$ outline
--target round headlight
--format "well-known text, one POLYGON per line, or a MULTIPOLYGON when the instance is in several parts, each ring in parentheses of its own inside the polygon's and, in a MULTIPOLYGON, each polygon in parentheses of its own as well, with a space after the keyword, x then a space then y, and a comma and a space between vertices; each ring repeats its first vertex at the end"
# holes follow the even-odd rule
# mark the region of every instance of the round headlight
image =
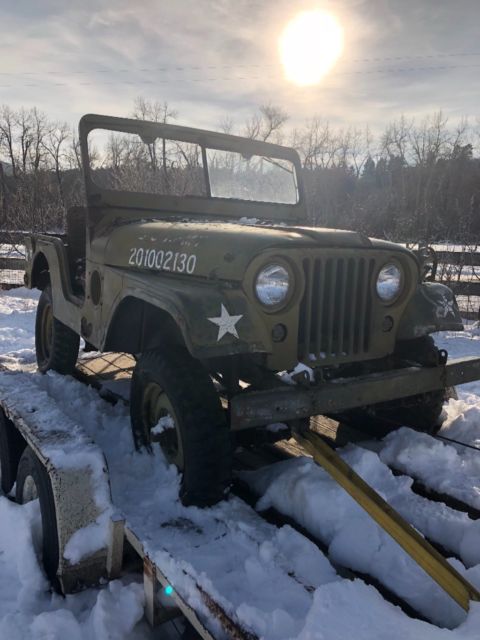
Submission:
POLYGON ((255 283, 255 291, 258 298, 261 303, 266 306, 271 307, 277 306, 286 300, 289 292, 290 282, 290 278, 288 270, 283 266, 279 264, 270 264, 262 269, 258 274, 255 283))
POLYGON ((402 273, 400 267, 393 263, 388 263, 382 267, 378 275, 376 285, 376 290, 379 297, 382 301, 387 303, 392 301, 397 298, 401 291, 402 285, 402 273))

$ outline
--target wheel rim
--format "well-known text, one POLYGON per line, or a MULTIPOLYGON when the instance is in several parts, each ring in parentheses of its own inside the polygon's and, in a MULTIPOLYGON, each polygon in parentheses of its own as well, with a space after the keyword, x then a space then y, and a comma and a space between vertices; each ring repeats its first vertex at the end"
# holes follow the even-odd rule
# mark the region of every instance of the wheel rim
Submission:
POLYGON ((48 302, 43 306, 40 324, 40 334, 41 338, 40 345, 40 355, 42 363, 48 362, 52 351, 53 335, 53 312, 51 303, 48 302))
POLYGON ((184 461, 183 446, 178 425, 178 420, 172 405, 165 392, 158 383, 152 382, 146 385, 143 395, 142 402, 142 420, 145 433, 149 442, 158 442, 167 460, 170 464, 175 464, 181 472, 184 467, 184 461), (159 431, 158 425, 161 420, 164 423, 162 432, 159 431))

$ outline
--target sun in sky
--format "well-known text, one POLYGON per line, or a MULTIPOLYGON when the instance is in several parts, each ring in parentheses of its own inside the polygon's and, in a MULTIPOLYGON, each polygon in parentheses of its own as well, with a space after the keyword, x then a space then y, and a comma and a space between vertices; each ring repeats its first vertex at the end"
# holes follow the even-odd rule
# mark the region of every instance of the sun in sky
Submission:
POLYGON ((342 27, 337 19, 331 14, 319 9, 300 13, 289 22, 280 36, 279 46, 281 59, 287 80, 301 86, 318 84, 334 65, 342 53, 344 40, 342 27))

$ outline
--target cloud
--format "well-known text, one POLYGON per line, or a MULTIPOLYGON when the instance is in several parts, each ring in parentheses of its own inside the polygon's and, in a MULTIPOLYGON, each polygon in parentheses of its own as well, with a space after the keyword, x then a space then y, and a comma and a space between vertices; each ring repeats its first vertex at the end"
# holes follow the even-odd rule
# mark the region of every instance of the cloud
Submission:
POLYGON ((74 123, 84 111, 93 111, 124 115, 130 114, 135 96, 166 100, 179 111, 182 122, 215 128, 226 113, 239 123, 259 104, 270 102, 283 106, 294 124, 316 114, 342 125, 369 123, 378 128, 401 113, 420 116, 441 108, 454 119, 463 114, 478 115, 479 63, 480 8, 476 0, 463 0, 461 4, 438 0, 415 1, 373 0, 300 1, 293 5, 285 0, 215 0, 143 1, 134 5, 128 0, 84 0, 82 5, 51 0, 25 0, 0 8, 2 31, 0 50, 0 103, 39 107, 53 117, 74 123), (285 83, 277 54, 277 37, 288 20, 298 11, 320 6, 335 13, 345 28, 346 42, 344 57, 320 86, 300 89, 285 83), (470 55, 448 57, 449 53, 470 55))

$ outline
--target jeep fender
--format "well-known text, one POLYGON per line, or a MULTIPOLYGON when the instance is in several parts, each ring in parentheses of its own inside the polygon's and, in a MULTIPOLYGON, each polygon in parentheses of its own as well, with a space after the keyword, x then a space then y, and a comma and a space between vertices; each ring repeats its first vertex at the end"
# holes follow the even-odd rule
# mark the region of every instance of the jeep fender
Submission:
POLYGON ((102 349, 108 344, 108 337, 120 306, 127 297, 139 300, 168 314, 179 330, 186 346, 193 356, 202 359, 257 352, 270 352, 272 347, 270 336, 261 318, 244 293, 241 288, 226 288, 220 283, 206 283, 190 280, 175 280, 155 274, 132 274, 129 270, 128 275, 121 269, 111 269, 118 275, 122 272, 123 286, 110 311, 107 331, 102 342, 102 349))
POLYGON ((463 325, 454 293, 445 285, 432 282, 425 282, 419 284, 402 317, 397 334, 397 340, 407 340, 417 338, 438 331, 450 330, 459 331, 463 330, 463 325))
POLYGON ((53 300, 54 312, 55 317, 71 328, 80 333, 79 316, 79 307, 81 302, 73 293, 69 276, 70 272, 66 250, 64 245, 60 238, 48 236, 38 236, 26 239, 26 259, 25 284, 30 288, 44 289, 45 281, 44 271, 48 269, 48 278, 55 293, 53 300))

